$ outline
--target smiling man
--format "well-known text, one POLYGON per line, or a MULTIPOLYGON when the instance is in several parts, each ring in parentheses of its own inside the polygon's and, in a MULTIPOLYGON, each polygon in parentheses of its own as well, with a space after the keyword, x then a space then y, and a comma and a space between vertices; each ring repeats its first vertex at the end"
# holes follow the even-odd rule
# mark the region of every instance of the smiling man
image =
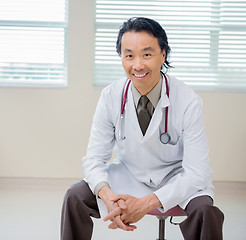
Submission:
POLYGON ((67 192, 64 201, 62 212, 61 235, 61 240, 91 240, 93 228, 91 217, 103 217, 105 222, 110 220, 109 228, 113 229, 120 228, 126 231, 133 231, 137 228, 134 224, 144 217, 149 212, 157 208, 161 211, 166 211, 177 205, 184 209, 187 215, 187 219, 179 225, 185 240, 222 240, 223 213, 213 205, 213 189, 211 171, 209 165, 208 146, 205 134, 202 112, 202 102, 200 98, 192 89, 173 77, 160 71, 164 66, 167 70, 170 66, 168 60, 170 49, 164 29, 155 20, 144 18, 131 18, 123 24, 119 32, 116 47, 117 52, 121 58, 123 67, 127 76, 120 80, 111 84, 104 89, 99 100, 94 117, 86 156, 83 159, 83 167, 85 175, 85 179, 71 187, 67 192), (114 147, 117 147, 118 157, 108 165, 114 147))
POLYGON ((121 45, 121 51, 120 53, 123 67, 128 77, 132 82, 135 87, 140 93, 141 95, 145 95, 149 93, 160 80, 160 74, 161 67, 165 60, 166 53, 165 49, 161 50, 158 41, 158 39, 151 34, 147 32, 137 32, 131 31, 126 33, 122 36, 121 45))

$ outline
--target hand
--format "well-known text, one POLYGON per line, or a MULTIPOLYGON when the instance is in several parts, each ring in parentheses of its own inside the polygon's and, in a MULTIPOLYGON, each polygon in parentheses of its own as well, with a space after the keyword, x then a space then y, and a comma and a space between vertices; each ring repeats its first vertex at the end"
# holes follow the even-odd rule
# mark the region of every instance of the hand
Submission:
POLYGON ((136 226, 124 223, 121 218, 120 216, 122 212, 126 207, 124 200, 120 199, 119 200, 119 201, 114 202, 113 200, 109 205, 107 204, 108 213, 110 214, 113 212, 114 217, 111 218, 112 223, 107 227, 111 229, 115 229, 119 228, 126 231, 132 231, 136 229, 136 226))
POLYGON ((98 194, 99 196, 104 202, 107 208, 109 215, 112 211, 113 212, 115 213, 113 219, 112 217, 112 222, 109 226, 109 228, 113 229, 120 228, 123 230, 128 231, 132 231, 137 228, 128 224, 124 224, 121 219, 119 215, 123 212, 121 211, 126 208, 126 206, 124 200, 120 199, 118 200, 120 201, 112 201, 112 199, 116 198, 117 195, 107 186, 104 186, 99 192, 98 194))
POLYGON ((138 198, 128 195, 117 195, 117 197, 112 201, 117 202, 118 202, 123 199, 126 205, 126 208, 122 209, 117 208, 110 212, 104 219, 104 221, 111 220, 111 221, 116 217, 114 216, 119 216, 121 213, 120 217, 123 223, 127 225, 137 222, 144 217, 144 215, 153 209, 157 208, 162 206, 159 200, 153 193, 142 198, 138 198))

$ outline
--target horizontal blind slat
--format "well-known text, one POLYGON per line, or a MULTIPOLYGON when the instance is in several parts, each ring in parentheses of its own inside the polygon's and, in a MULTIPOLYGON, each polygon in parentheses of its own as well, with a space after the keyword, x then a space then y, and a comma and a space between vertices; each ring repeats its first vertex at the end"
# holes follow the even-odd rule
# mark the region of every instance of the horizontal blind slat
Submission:
POLYGON ((124 71, 121 65, 120 58, 115 51, 115 44, 119 26, 130 17, 135 16, 141 16, 153 18, 162 24, 167 33, 170 46, 172 50, 170 61, 175 68, 169 70, 170 74, 173 74, 183 81, 195 88, 212 89, 238 89, 242 88, 246 90, 246 54, 246 10, 245 1, 211 0, 203 0, 197 1, 193 0, 183 1, 179 0, 169 1, 141 1, 141 5, 138 1, 109 1, 97 0, 95 11, 95 53, 94 84, 97 86, 103 86, 124 76, 124 71))
POLYGON ((0 86, 65 86, 67 77, 67 28, 68 0, 26 0, 20 1, 16 0, 0 1, 0 86))

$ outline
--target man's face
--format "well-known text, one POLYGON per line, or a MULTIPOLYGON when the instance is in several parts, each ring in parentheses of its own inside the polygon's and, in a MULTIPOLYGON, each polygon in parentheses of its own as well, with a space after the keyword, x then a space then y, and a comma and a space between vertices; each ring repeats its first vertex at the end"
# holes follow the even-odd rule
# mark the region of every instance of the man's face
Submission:
POLYGON ((125 71, 129 79, 131 79, 134 85, 139 92, 143 95, 145 95, 152 90, 152 89, 158 82, 160 78, 160 74, 161 66, 165 61, 165 50, 161 51, 158 41, 158 39, 151 34, 147 32, 143 31, 139 32, 131 31, 123 34, 121 42, 121 54, 122 64, 125 71))

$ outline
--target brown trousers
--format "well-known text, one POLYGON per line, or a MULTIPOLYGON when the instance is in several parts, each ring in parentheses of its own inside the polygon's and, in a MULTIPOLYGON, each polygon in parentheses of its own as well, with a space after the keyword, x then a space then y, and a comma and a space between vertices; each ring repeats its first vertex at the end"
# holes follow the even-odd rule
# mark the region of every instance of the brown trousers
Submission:
MULTIPOLYGON (((61 240, 91 240, 93 229, 93 222, 91 217, 100 218, 99 212, 95 196, 89 188, 86 182, 82 181, 71 186, 68 190, 64 198, 61 220, 61 240)), ((201 196, 190 201, 185 210, 187 218, 179 225, 185 240, 222 240, 222 227, 224 219, 224 215, 217 207, 213 206, 213 200, 208 196, 201 196)))

